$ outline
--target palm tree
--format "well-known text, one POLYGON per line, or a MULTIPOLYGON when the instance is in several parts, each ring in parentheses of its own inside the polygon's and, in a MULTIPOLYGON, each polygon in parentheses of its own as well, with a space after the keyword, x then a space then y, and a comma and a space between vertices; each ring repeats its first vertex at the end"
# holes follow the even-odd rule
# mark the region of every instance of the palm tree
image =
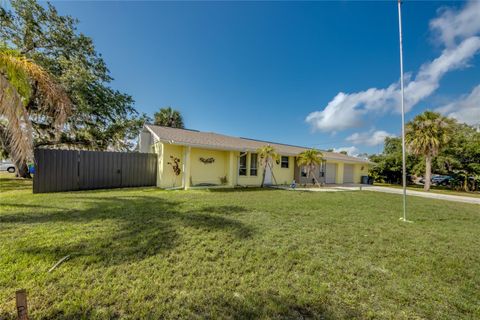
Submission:
POLYGON ((71 111, 71 101, 63 88, 54 81, 53 77, 41 67, 31 60, 14 51, 1 46, 0 51, 0 115, 4 120, 0 125, 0 143, 17 167, 19 177, 30 177, 26 164, 28 160, 32 158, 33 150, 33 132, 31 120, 32 116, 45 120, 51 120, 55 128, 59 129, 65 122, 71 111))
POLYGON ((425 112, 417 116, 406 125, 406 143, 409 151, 418 156, 423 156, 425 159, 425 172, 424 181, 425 179, 424 190, 427 191, 430 189, 431 179, 431 171, 432 157, 436 156, 443 145, 444 145, 450 140, 451 134, 451 130, 454 120, 445 117, 438 113, 430 111, 425 111, 425 112))
POLYGON ((297 158, 297 162, 298 166, 305 166, 307 170, 307 179, 312 175, 314 180, 318 187, 320 185, 314 173, 317 166, 318 166, 322 163, 323 159, 323 154, 319 151, 315 149, 308 149, 310 150, 306 150, 299 154, 297 158))
POLYGON ((261 187, 263 187, 264 186, 265 178, 267 167, 273 168, 272 167, 274 162, 278 161, 280 158, 279 154, 276 152, 275 148, 269 145, 267 145, 258 149, 257 152, 260 159, 260 162, 263 167, 262 180, 261 187))
POLYGON ((176 128, 184 128, 183 118, 179 111, 172 109, 170 106, 165 108, 161 108, 160 111, 155 113, 154 116, 154 124, 156 125, 169 127, 176 128))

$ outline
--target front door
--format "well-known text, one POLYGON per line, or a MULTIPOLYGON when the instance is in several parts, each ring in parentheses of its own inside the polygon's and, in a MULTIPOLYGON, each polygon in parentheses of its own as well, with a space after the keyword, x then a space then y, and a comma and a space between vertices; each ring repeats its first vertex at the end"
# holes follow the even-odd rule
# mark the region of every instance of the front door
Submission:
POLYGON ((267 185, 271 185, 272 183, 272 177, 271 166, 269 165, 267 165, 265 173, 265 179, 264 184, 267 185))

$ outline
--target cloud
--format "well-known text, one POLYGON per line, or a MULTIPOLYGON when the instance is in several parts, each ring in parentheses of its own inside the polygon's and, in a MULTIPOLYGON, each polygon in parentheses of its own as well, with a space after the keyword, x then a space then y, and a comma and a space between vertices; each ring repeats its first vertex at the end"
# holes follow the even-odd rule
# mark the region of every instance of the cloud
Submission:
POLYGON ((346 141, 352 142, 353 144, 358 145, 374 146, 378 145, 383 144, 386 137, 391 137, 395 135, 382 130, 373 131, 372 129, 371 131, 360 133, 355 133, 351 135, 346 138, 346 141))
POLYGON ((349 146, 351 147, 346 147, 334 148, 333 151, 338 153, 344 151, 346 151, 349 156, 357 156, 359 153, 359 149, 354 146, 349 146))
MULTIPOLYGON (((362 118, 370 113, 400 112, 400 82, 394 82, 386 88, 371 88, 367 90, 354 93, 339 92, 327 105, 323 110, 310 113, 305 120, 314 130, 335 132, 361 126, 363 122, 362 118)), ((432 94, 438 89, 440 81, 447 72, 466 67, 471 58, 480 51, 480 36, 471 36, 460 41, 457 46, 447 46, 437 58, 422 65, 413 80, 410 73, 405 76, 405 108, 407 112, 415 105, 432 94)), ((431 28, 435 30, 444 43, 477 33, 476 20, 472 22, 472 15, 480 20, 480 9, 473 13, 465 11, 477 9, 477 4, 468 3, 462 10, 457 12, 444 10, 439 18, 432 20, 431 28), (445 15, 451 19, 451 24, 445 19, 445 15), (468 23, 473 23, 472 27, 468 28, 468 23), (441 18, 440 22, 434 22, 441 18), (462 18, 455 19, 458 16, 462 18)))
POLYGON ((456 119, 460 122, 466 123, 470 125, 480 125, 480 85, 477 85, 469 94, 461 97, 456 101, 452 102, 435 110, 445 115, 456 119))
POLYGON ((450 8, 444 8, 440 9, 440 16, 434 19, 430 23, 430 27, 435 34, 436 32, 436 38, 446 46, 449 47, 455 45, 459 38, 465 38, 473 36, 479 32, 480 32, 480 1, 469 1, 462 10, 454 10, 450 8))

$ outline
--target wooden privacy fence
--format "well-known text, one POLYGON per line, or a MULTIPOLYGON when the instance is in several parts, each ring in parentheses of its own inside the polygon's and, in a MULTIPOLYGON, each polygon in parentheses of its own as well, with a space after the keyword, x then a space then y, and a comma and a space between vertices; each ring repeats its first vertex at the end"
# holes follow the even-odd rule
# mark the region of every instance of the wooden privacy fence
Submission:
POLYGON ((34 153, 35 163, 35 172, 33 180, 33 193, 40 193, 95 189, 103 189, 127 187, 155 186, 157 174, 157 155, 148 153, 109 152, 47 149, 36 149, 34 153))

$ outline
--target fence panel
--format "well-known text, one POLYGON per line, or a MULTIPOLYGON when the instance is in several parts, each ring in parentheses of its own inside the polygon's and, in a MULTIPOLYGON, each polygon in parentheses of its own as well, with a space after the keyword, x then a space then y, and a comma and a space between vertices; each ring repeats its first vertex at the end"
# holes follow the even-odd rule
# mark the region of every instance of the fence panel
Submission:
POLYGON ((35 167, 36 171, 34 177, 33 192, 37 193, 80 190, 97 189, 104 189, 124 187, 156 186, 157 164, 157 154, 117 152, 85 151, 42 149, 36 149, 34 154, 35 156, 35 167))
POLYGON ((33 182, 33 193, 65 191, 79 190, 78 171, 78 151, 68 150, 37 149, 34 151, 35 165, 35 172, 33 182))
POLYGON ((79 173, 80 183, 80 189, 84 190, 93 189, 104 189, 121 187, 121 156, 126 153, 92 151, 80 151, 79 173))

